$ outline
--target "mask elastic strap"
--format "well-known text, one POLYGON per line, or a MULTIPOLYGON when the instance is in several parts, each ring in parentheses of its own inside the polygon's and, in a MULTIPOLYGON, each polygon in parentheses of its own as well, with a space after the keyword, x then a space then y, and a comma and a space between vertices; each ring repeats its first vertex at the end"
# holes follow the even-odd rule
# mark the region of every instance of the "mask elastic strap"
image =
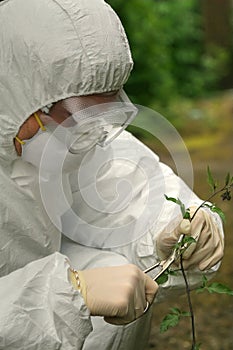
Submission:
MULTIPOLYGON (((34 113, 34 116, 38 124, 42 131, 46 131, 46 129, 42 122, 37 113, 34 113)), ((22 146, 23 144, 24 146, 25 142, 21 140, 17 135, 15 138, 22 146)))
POLYGON ((34 116, 36 120, 42 131, 46 131, 46 129, 42 122, 37 113, 34 113, 34 116))
POLYGON ((15 135, 15 139, 22 145, 26 144, 25 143, 25 142, 18 138, 20 137, 16 136, 15 135))

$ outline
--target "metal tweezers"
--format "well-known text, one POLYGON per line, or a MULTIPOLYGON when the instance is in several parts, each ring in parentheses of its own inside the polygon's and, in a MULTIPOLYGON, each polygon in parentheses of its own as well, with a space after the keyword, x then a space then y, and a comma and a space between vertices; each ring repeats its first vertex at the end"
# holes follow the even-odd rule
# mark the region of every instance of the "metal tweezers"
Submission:
POLYGON ((181 243, 185 235, 183 233, 179 238, 175 247, 172 252, 167 259, 160 261, 143 271, 145 273, 147 273, 155 269, 161 268, 160 269, 152 279, 155 281, 173 264, 180 256, 186 247, 186 244, 179 246, 179 243, 181 243))

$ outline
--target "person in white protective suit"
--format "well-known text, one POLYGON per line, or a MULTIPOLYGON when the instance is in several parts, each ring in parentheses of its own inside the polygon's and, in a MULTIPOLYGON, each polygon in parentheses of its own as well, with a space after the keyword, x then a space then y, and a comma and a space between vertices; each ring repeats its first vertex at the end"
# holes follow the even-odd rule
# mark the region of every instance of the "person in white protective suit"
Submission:
MULTIPOLYGON (((164 200, 164 193, 180 198, 191 211, 202 202, 170 168, 159 162, 158 157, 132 135, 124 130, 136 114, 136 109, 127 98, 122 89, 128 78, 133 64, 126 36, 118 18, 112 9, 102 0, 4 0, 0 5, 0 188, 0 349, 8 350, 83 349, 143 349, 148 338, 152 309, 149 305, 174 293, 182 293, 184 287, 181 276, 170 276, 167 282, 159 287, 147 274, 141 272, 160 259, 168 256, 181 233, 179 226, 181 219, 179 208, 164 200)), ((217 215, 201 209, 191 224, 191 235, 196 236, 197 242, 184 259, 191 287, 199 284, 202 270, 209 276, 216 271, 223 254, 223 235, 221 222, 217 215)))

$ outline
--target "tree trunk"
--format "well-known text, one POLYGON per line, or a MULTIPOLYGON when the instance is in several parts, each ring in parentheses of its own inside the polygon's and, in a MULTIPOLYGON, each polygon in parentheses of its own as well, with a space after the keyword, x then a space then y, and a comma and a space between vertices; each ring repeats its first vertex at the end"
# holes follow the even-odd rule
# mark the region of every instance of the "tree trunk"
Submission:
POLYGON ((231 24, 232 14, 232 0, 201 0, 202 8, 204 19, 205 38, 207 47, 213 44, 221 47, 228 48, 232 48, 232 28, 231 24))
POLYGON ((233 35, 232 24, 233 0, 200 0, 203 16, 203 20, 205 35, 205 45, 207 52, 212 53, 213 46, 221 47, 226 50, 229 55, 228 71, 223 78, 220 84, 222 88, 233 88, 233 35))

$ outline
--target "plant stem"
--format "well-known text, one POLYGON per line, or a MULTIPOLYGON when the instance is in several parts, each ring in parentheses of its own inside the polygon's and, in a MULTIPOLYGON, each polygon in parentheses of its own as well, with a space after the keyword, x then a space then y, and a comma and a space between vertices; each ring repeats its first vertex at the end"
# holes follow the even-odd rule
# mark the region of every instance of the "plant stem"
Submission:
POLYGON ((190 219, 190 223, 192 221, 197 213, 201 207, 203 207, 204 204, 208 202, 214 197, 218 194, 226 190, 231 188, 232 187, 232 183, 231 185, 225 186, 211 194, 210 196, 199 205, 190 219))
MULTIPOLYGON (((181 253, 180 257, 180 261, 181 269, 185 284, 187 299, 191 319, 192 337, 192 346, 191 350, 195 350, 196 348, 195 321, 193 308, 191 298, 191 292, 187 278, 184 268, 183 263, 183 258, 181 253)), ((232 188, 232 184, 230 185, 226 185, 220 189, 211 194, 208 198, 199 205, 192 216, 189 220, 190 220, 191 223, 192 221, 199 210, 200 209, 204 206, 204 204, 208 202, 214 197, 218 194, 231 188, 232 188)))
MULTIPOLYGON (((188 304, 190 313, 191 320, 192 336, 192 346, 191 350, 195 350, 196 347, 195 322, 194 314, 193 309, 191 298, 191 292, 187 278, 184 268, 183 263, 183 258, 181 253, 180 260, 181 269, 185 284, 187 299, 188 304)), ((228 186, 225 185, 225 186, 220 189, 221 190, 216 191, 213 193, 204 201, 199 205, 190 219, 190 221, 191 223, 197 213, 204 205, 204 204, 208 202, 214 197, 218 194, 232 187, 232 185, 228 186)))
POLYGON ((191 298, 190 292, 191 294, 191 292, 187 278, 184 268, 183 263, 183 258, 181 254, 180 258, 180 262, 182 274, 185 282, 185 285, 187 298, 190 314, 191 319, 192 337, 192 350, 195 350, 196 346, 195 326, 195 322, 193 308, 191 298))

